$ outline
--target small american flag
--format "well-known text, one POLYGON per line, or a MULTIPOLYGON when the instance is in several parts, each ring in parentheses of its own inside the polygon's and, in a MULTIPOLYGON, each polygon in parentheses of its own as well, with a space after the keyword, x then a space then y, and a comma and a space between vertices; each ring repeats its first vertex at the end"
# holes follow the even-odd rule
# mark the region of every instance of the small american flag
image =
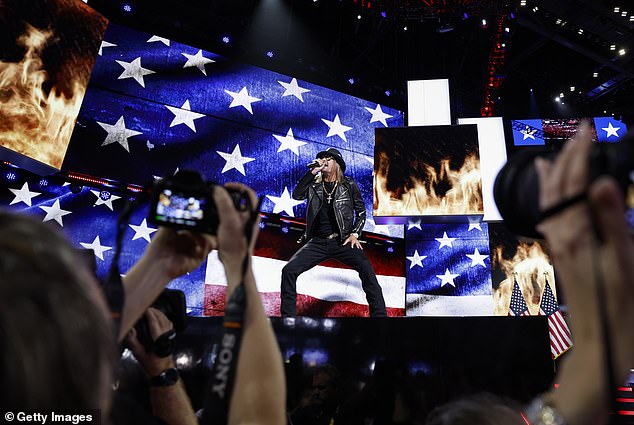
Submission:
POLYGON ((511 298, 509 311, 508 316, 526 316, 530 315, 527 305, 523 296, 517 280, 514 280, 514 285, 511 298))
POLYGON ((540 315, 544 315, 548 316, 549 329, 551 352, 553 359, 557 358, 572 346, 572 341, 571 334, 557 303, 548 281, 546 279, 545 287, 540 307, 540 315))

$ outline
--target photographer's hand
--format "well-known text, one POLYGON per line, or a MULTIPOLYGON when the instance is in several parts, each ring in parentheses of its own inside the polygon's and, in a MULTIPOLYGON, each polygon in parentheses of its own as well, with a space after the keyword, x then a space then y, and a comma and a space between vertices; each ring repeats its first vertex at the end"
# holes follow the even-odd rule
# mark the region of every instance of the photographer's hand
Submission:
MULTIPOLYGON (((166 369, 171 368, 175 366, 172 356, 160 357, 153 353, 146 351, 142 344, 138 341, 136 329, 133 327, 128 334, 127 338, 128 346, 144 370, 148 377, 156 376, 166 369)), ((173 329, 173 324, 161 311, 151 307, 147 310, 146 315, 149 330, 152 341, 156 341, 159 337, 173 329)))
MULTIPOLYGON (((172 425, 197 425, 198 421, 181 379, 174 384, 163 386, 150 386, 150 396, 153 414, 167 424, 172 425)), ((142 344, 138 341, 135 328, 132 328, 127 336, 128 346, 149 378, 156 377, 167 369, 175 367, 172 355, 162 358, 151 352, 146 351, 142 344)), ((146 313, 150 335, 153 341, 173 329, 173 323, 159 310, 150 307, 146 313)))
POLYGON ((613 179, 605 177, 588 186, 588 157, 592 144, 592 136, 588 124, 583 124, 574 139, 568 142, 553 164, 542 159, 536 161, 540 187, 540 206, 542 211, 584 191, 588 190, 588 202, 579 202, 540 223, 539 231, 545 236, 551 248, 559 283, 564 290, 570 313, 570 323, 575 345, 563 363, 557 377, 559 389, 546 396, 562 414, 569 424, 593 424, 605 422, 610 391, 607 387, 605 353, 597 293, 597 274, 602 275, 606 294, 606 306, 613 350, 614 380, 618 385, 624 381, 634 356, 634 335, 631 331, 634 319, 634 249, 624 217, 623 197, 613 179), (601 235, 601 241, 596 237, 595 226, 601 235))

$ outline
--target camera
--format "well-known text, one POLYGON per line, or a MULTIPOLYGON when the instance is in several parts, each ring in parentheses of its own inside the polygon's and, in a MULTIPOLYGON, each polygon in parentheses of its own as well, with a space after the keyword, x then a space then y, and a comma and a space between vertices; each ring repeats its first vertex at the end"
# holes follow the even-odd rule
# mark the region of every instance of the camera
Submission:
MULTIPOLYGON (((212 234, 216 234, 220 218, 212 196, 215 183, 205 182, 199 172, 188 170, 181 170, 172 176, 160 180, 154 184, 151 193, 150 211, 147 220, 154 225, 165 226, 212 234)), ((243 211, 250 208, 250 201, 246 193, 231 189, 227 189, 237 210, 243 211)))
MULTIPOLYGON (((527 148, 509 159, 497 175, 494 185, 494 196, 498 209, 508 228, 516 234, 534 238, 543 238, 536 228, 540 220, 541 214, 539 203, 539 195, 540 191, 538 176, 533 162, 538 156, 554 160, 559 153, 545 148, 539 148, 527 148)), ((608 175, 614 178, 621 188, 627 209, 626 216, 630 229, 634 229, 634 132, 630 131, 617 143, 595 143, 592 147, 588 159, 588 183, 592 182, 601 176, 608 175)))
MULTIPOLYGON (((180 332, 186 328, 186 302, 184 293, 180 290, 164 289, 163 291, 151 306, 162 312, 172 323, 176 332, 180 332)), ((173 347, 173 339, 176 334, 172 332, 159 337, 155 342, 151 335, 147 318, 144 314, 135 324, 138 340, 147 352, 153 352, 162 357, 172 353, 173 347)))

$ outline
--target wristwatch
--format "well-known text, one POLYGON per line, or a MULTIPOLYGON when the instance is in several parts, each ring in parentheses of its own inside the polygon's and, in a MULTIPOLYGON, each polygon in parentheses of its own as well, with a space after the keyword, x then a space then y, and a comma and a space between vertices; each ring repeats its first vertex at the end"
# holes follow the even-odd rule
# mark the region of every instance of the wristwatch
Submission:
POLYGON ((158 375, 150 378, 150 385, 154 387, 170 386, 176 384, 180 376, 178 370, 175 368, 168 368, 163 371, 158 375))
POLYGON ((358 239, 359 238, 359 234, 355 232, 350 233, 351 236, 353 236, 358 239))

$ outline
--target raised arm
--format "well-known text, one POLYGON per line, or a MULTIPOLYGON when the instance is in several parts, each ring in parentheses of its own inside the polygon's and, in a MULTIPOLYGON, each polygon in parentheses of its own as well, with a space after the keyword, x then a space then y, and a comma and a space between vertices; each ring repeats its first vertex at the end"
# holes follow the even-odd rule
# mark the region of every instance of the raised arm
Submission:
MULTIPOLYGON (((258 230, 258 220, 253 226, 253 236, 249 246, 243 236, 250 212, 237 212, 226 191, 218 189, 214 191, 214 197, 221 218, 218 233, 219 256, 225 268, 228 283, 227 300, 242 280, 242 271, 243 257, 247 255, 249 263, 244 281, 247 305, 243 327, 242 342, 238 360, 234 386, 229 409, 229 424, 285 424, 285 407, 286 393, 282 357, 274 333, 266 315, 257 288, 251 266, 251 259, 258 230)), ((232 183, 226 186, 243 191, 250 197, 252 205, 257 205, 257 197, 252 190, 242 184, 232 183)))

